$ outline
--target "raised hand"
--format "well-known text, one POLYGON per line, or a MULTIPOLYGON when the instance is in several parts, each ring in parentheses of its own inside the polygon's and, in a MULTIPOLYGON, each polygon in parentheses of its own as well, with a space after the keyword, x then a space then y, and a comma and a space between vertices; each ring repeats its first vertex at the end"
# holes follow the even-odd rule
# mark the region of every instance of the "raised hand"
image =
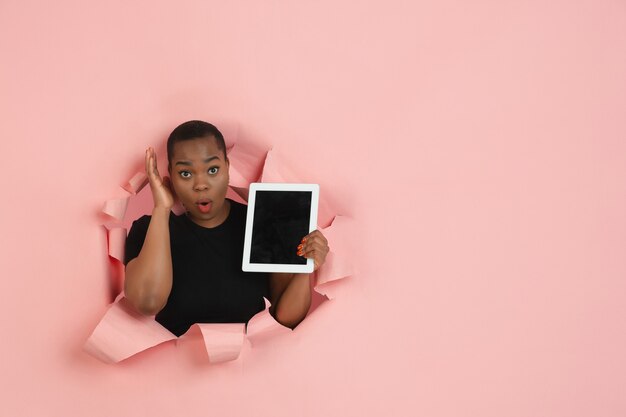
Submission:
POLYGON ((153 148, 149 147, 146 151, 145 160, 145 167, 152 193, 155 208, 161 208, 169 210, 174 206, 174 200, 170 178, 166 176, 162 178, 158 171, 156 158, 156 154, 153 148))
POLYGON ((303 238, 297 249, 297 254, 306 258, 312 258, 314 261, 314 270, 317 270, 324 263, 329 250, 328 241, 319 230, 315 230, 303 238))

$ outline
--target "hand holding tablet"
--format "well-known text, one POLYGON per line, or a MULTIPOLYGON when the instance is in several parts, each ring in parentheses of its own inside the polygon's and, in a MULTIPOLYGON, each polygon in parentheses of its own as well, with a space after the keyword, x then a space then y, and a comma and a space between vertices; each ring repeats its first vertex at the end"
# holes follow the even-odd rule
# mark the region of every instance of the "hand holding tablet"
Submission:
POLYGON ((319 196, 319 185, 315 184, 255 183, 251 183, 248 202, 242 271, 254 272, 309 273, 314 271, 314 259, 298 256, 298 247, 302 242, 302 238, 317 228, 317 219, 319 196))

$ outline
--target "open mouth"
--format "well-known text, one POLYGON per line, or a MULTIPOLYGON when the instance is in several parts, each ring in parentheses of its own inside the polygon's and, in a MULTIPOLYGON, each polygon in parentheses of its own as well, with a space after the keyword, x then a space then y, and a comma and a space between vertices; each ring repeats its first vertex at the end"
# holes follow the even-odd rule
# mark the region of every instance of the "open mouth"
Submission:
POLYGON ((212 206, 212 202, 210 200, 206 199, 203 199, 198 201, 197 200, 196 204, 199 210, 203 213, 208 213, 210 210, 212 206))

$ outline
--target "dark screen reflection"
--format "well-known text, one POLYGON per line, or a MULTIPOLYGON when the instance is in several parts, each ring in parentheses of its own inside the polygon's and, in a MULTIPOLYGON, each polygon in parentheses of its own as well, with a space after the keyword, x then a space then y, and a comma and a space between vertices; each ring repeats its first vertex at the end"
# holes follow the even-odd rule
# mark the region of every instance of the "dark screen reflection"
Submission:
POLYGON ((292 264, 306 264, 306 258, 297 255, 297 247, 300 243, 302 238, 308 234, 310 217, 312 191, 257 191, 256 196, 253 229, 252 233, 250 263, 292 264))

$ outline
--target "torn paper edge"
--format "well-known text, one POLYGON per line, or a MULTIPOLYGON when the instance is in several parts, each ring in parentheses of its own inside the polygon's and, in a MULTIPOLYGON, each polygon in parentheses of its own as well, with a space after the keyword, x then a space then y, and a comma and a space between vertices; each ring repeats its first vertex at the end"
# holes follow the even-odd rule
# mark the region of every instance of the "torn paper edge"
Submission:
MULTIPOLYGON (((117 363, 153 347, 178 338, 154 320, 154 316, 144 316, 135 311, 121 293, 110 306, 84 345, 84 351, 107 363, 117 363)), ((234 360, 239 356, 245 339, 249 340, 252 346, 277 334, 288 333, 292 330, 279 324, 269 313, 269 301, 265 298, 266 308, 250 319, 246 328, 245 323, 209 323, 197 323, 192 326, 200 329, 210 364, 234 360)), ((230 188, 247 201, 249 184, 259 180, 266 182, 301 182, 295 173, 276 163, 276 156, 271 150, 260 151, 240 143, 234 143, 228 149, 231 177, 230 188), (263 167, 260 174, 256 174, 259 166, 263 167)), ((315 273, 316 282, 315 291, 332 299, 332 283, 353 274, 348 240, 352 235, 353 220, 344 216, 330 216, 326 205, 324 216, 333 218, 328 227, 320 229, 327 238, 331 249, 323 265, 315 273), (337 244, 329 236, 341 237, 343 243, 337 244)), ((106 200, 102 212, 120 223, 124 221, 129 199, 141 191, 149 182, 144 172, 137 172, 122 187, 128 196, 106 200)), ((114 224, 107 226, 107 252, 110 257, 123 263, 126 231, 121 225, 114 224)))

